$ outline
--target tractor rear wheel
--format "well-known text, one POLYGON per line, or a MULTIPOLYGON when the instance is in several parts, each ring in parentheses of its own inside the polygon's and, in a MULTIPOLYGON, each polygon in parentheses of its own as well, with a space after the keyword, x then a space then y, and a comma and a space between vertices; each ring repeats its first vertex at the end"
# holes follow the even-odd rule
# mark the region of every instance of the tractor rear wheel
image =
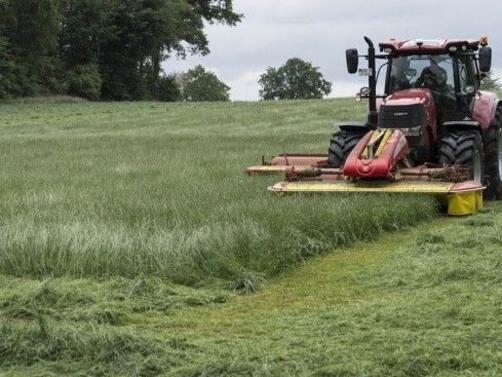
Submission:
POLYGON ((498 200, 502 199, 502 106, 497 109, 496 117, 490 128, 485 132, 484 139, 485 161, 485 172, 487 180, 487 188, 485 192, 486 199, 491 200, 498 200))
POLYGON ((329 149, 328 164, 336 168, 341 167, 351 152, 360 140, 364 134, 360 132, 354 132, 341 130, 333 134, 330 145, 329 149))
POLYGON ((480 133, 476 131, 455 131, 447 133, 441 138, 439 148, 439 162, 448 165, 462 165, 471 168, 471 174, 470 179, 483 183, 484 171, 483 146, 482 139, 480 133))

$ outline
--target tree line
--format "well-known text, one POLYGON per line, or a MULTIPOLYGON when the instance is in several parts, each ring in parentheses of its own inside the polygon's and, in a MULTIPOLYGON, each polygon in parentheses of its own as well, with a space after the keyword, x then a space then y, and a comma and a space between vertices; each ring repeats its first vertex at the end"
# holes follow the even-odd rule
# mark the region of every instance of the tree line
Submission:
MULTIPOLYGON (((204 29, 206 24, 217 22, 232 26, 240 22, 243 16, 233 10, 233 0, 0 0, 0 98, 64 94, 96 100, 143 100, 147 99, 167 101, 225 101, 230 99, 229 87, 213 73, 199 65, 185 73, 166 75, 162 69, 162 63, 171 57, 196 53, 204 55, 209 53, 208 42, 204 29)), ((259 79, 261 99, 268 100, 322 98, 331 92, 332 84, 325 80, 319 68, 299 58, 292 58, 279 68, 269 67, 259 79)), ((499 89, 500 85, 496 77, 489 75, 483 80, 483 89, 499 89)))
MULTIPOLYGON (((230 99, 229 87, 201 65, 184 73, 167 75, 162 71, 162 62, 173 56, 184 57, 188 54, 197 53, 204 55, 209 53, 208 41, 204 31, 204 24, 218 22, 233 26, 241 21, 242 15, 233 11, 232 0, 0 0, 0 98, 9 98, 64 94, 95 100, 137 100, 152 99, 166 101, 224 101, 230 99)), ((329 93, 331 86, 322 76, 317 67, 298 59, 291 59, 282 68, 270 68, 260 79, 262 99, 319 98, 329 93)))
POLYGON ((243 16, 233 11, 232 0, 0 0, 0 98, 60 94, 67 94, 93 99, 113 100, 170 99, 181 95, 174 79, 163 74, 161 63, 171 56, 177 55, 183 57, 189 53, 209 54, 208 41, 203 29, 206 23, 220 22, 232 26, 239 22, 243 16))
MULTIPOLYGON (((95 100, 136 100, 153 99, 165 101, 189 101, 230 100, 229 87, 212 73, 200 66, 181 74, 165 75, 162 69, 162 62, 175 55, 184 57, 188 54, 197 53, 204 55, 209 53, 208 42, 204 29, 207 23, 218 22, 233 26, 240 22, 243 16, 233 11, 233 0, 0 0, 0 98, 64 94, 95 100)), ((278 68, 269 67, 259 80, 261 98, 266 100, 322 98, 331 92, 331 83, 325 80, 318 67, 294 57, 278 68)))
MULTIPOLYGON (((299 58, 291 58, 281 67, 269 67, 258 79, 260 99, 267 100, 322 99, 331 92, 332 84, 326 80, 318 67, 299 58)), ((185 72, 172 74, 163 78, 163 82, 168 83, 158 99, 165 101, 230 101, 230 87, 218 78, 216 74, 199 65, 185 72)))

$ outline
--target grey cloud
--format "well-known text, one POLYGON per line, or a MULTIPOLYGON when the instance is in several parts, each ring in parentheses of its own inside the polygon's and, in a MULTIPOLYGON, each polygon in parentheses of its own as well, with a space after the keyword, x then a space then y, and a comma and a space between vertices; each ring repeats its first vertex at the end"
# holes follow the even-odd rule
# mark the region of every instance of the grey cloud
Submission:
POLYGON ((258 98, 258 85, 252 81, 269 66, 275 66, 283 63, 290 57, 297 56, 311 61, 321 68, 326 77, 334 82, 334 95, 345 95, 353 93, 362 83, 361 79, 346 75, 344 60, 345 48, 354 47, 364 50, 363 35, 369 35, 377 42, 388 37, 415 38, 478 37, 484 33, 488 33, 494 52, 494 62, 497 72, 502 72, 502 30, 501 26, 502 0, 488 0, 475 2, 464 0, 405 0, 381 0, 377 1, 361 0, 342 1, 314 0, 235 0, 235 9, 245 15, 244 21, 235 28, 219 25, 210 25, 207 30, 212 53, 205 57, 193 56, 184 61, 170 60, 163 66, 167 72, 185 70, 197 64, 202 64, 217 71, 221 78, 233 86, 233 99, 253 100, 258 98))

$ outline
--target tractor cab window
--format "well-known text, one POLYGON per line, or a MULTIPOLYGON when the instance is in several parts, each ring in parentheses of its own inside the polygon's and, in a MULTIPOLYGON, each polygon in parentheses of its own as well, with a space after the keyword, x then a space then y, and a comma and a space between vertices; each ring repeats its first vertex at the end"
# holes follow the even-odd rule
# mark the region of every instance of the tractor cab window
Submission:
POLYGON ((464 93, 466 92, 466 89, 469 85, 467 70, 467 68, 463 61, 458 61, 459 66, 459 70, 460 86, 461 92, 464 93))
POLYGON ((429 88, 436 92, 449 93, 454 93, 454 68, 452 58, 448 55, 411 55, 392 58, 391 72, 390 75, 389 89, 391 93, 400 90, 414 88, 429 88))
POLYGON ((467 56, 463 56, 458 61, 459 70, 460 88, 460 92, 464 95, 473 93, 475 87, 475 83, 474 79, 475 75, 475 72, 472 60, 467 56))

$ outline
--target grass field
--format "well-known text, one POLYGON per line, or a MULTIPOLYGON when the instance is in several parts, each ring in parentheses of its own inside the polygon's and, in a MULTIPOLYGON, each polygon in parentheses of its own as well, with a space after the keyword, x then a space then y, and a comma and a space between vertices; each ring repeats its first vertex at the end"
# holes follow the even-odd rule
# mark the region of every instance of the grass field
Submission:
POLYGON ((325 151, 334 120, 360 116, 362 110, 351 103, 326 101, 308 103, 183 105, 167 105, 151 103, 123 104, 4 105, 1 114, 2 136, 0 150, 2 183, 0 211, 2 232, 0 238, 0 272, 17 277, 71 276, 76 277, 122 277, 155 276, 186 285, 208 284, 212 278, 238 282, 277 274, 300 260, 354 240, 373 237, 381 232, 415 222, 417 217, 431 216, 431 204, 422 198, 408 200, 401 207, 394 206, 392 197, 367 198, 362 200, 302 197, 279 199, 266 193, 266 187, 279 178, 251 179, 240 173, 246 165, 258 162, 263 154, 292 150, 307 151, 325 151))
MULTIPOLYGON (((494 314, 488 313, 488 291, 494 288, 496 268, 489 270, 485 296, 469 283, 487 265, 474 257, 475 245, 458 256, 442 235, 426 233, 417 244, 413 233, 402 240, 414 240, 408 249, 390 241, 376 250, 340 253, 341 248, 433 219, 436 204, 427 197, 369 196, 299 196, 278 198, 265 191, 278 177, 245 177, 240 170, 267 155, 283 151, 324 152, 335 121, 363 118, 364 107, 349 100, 303 102, 208 104, 9 103, 0 105, 1 140, 0 263, 0 370, 7 376, 39 375, 226 376, 278 376, 425 375, 428 370, 455 376, 454 370, 488 376, 500 355, 487 351, 464 366, 458 358, 469 342, 460 343, 462 313, 446 317, 432 308, 446 305, 452 310, 459 304, 451 284, 474 299, 484 317, 472 323, 487 333, 494 314), (325 255, 288 276, 287 271, 320 254, 325 255), (271 279, 257 295, 235 296, 239 292, 252 291, 271 279), (433 338, 444 343, 433 345, 423 331, 437 329, 433 338)), ((463 232, 483 229, 483 237, 493 238, 490 261, 497 259, 498 209, 491 214, 449 226, 463 232)), ((488 338, 486 351, 497 342, 488 338)))

